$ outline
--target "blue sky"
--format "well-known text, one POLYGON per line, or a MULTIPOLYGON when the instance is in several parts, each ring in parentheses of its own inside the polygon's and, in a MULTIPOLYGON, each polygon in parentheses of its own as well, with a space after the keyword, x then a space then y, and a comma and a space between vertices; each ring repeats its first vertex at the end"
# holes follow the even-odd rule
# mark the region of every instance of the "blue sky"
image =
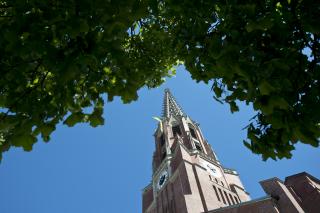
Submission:
POLYGON ((159 88, 150 90, 146 89, 140 90, 138 101, 125 105, 118 99, 111 103, 107 103, 105 107, 105 117, 106 121, 104 126, 93 128, 86 124, 79 124, 72 128, 60 125, 54 133, 50 142, 46 143, 40 141, 34 146, 33 151, 28 153, 18 149, 12 149, 4 154, 0 169, 0 213, 67 213, 71 212, 84 213, 92 212, 97 213, 116 212, 127 213, 141 212, 141 189, 151 181, 151 164, 154 147, 153 134, 157 124, 151 117, 161 115, 164 89, 169 88, 186 113, 194 120, 199 123, 204 135, 214 149, 222 164, 238 171, 246 189, 253 199, 264 195, 258 181, 276 176, 282 179, 289 175, 304 171, 320 178, 320 149, 311 147, 307 145, 297 145, 292 159, 275 161, 271 160, 263 162, 260 156, 253 154, 242 145, 242 140, 246 138, 246 131, 241 129, 247 125, 250 118, 255 114, 250 106, 240 105, 240 112, 231 114, 228 105, 223 105, 215 101, 210 90, 211 85, 197 84, 183 68, 179 68, 176 77, 169 79, 159 88))

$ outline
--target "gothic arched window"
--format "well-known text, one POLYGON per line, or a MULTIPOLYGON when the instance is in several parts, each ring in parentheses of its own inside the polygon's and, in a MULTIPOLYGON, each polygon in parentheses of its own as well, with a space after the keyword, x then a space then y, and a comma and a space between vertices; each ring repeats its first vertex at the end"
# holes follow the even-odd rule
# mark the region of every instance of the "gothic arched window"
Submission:
POLYGON ((181 136, 181 131, 179 125, 174 126, 172 128, 173 136, 176 137, 177 135, 181 136))
POLYGON ((190 133, 193 138, 198 140, 198 138, 195 130, 192 126, 192 125, 189 124, 189 129, 190 133))
POLYGON ((202 149, 201 145, 198 141, 194 141, 195 147, 198 151, 202 151, 202 149))

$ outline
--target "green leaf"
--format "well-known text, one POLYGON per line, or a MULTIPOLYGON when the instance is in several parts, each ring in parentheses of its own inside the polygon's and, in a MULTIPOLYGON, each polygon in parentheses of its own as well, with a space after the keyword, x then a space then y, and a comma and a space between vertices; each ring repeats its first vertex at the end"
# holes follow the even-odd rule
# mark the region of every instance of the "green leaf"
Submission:
POLYGON ((289 108, 289 104, 288 103, 284 98, 277 96, 271 96, 270 99, 270 104, 273 108, 276 107, 281 109, 285 109, 285 110, 289 108))
POLYGON ((77 113, 73 113, 69 116, 68 117, 63 123, 69 126, 70 127, 71 127, 80 122, 84 122, 86 117, 85 114, 84 114, 81 112, 75 112, 77 113))
POLYGON ((36 131, 37 131, 41 132, 42 139, 46 142, 48 142, 50 140, 50 136, 52 132, 56 129, 55 126, 56 125, 49 124, 46 124, 42 125, 35 130, 36 131))
POLYGON ((223 104, 223 103, 220 99, 215 96, 213 96, 214 99, 221 104, 223 104))
POLYGON ((93 113, 89 116, 90 125, 93 127, 98 127, 96 126, 103 125, 104 123, 104 118, 102 117, 103 113, 103 110, 100 108, 96 108, 93 113))
POLYGON ((218 86, 214 86, 213 89, 213 90, 215 93, 217 98, 220 98, 222 94, 223 90, 219 87, 218 86))
POLYGON ((14 146, 21 147, 26 151, 31 151, 32 149, 33 144, 36 142, 36 138, 34 136, 26 134, 22 135, 15 135, 11 138, 11 142, 14 146))
POLYGON ((310 134, 304 132, 297 128, 295 128, 293 132, 294 136, 299 140, 301 140, 301 142, 312 145, 312 146, 317 147, 319 146, 319 139, 315 138, 310 134))
POLYGON ((103 67, 103 69, 104 73, 108 75, 112 73, 111 69, 108 67, 103 67))
POLYGON ((271 115, 269 119, 269 123, 272 124, 272 128, 277 129, 279 129, 287 127, 287 124, 286 123, 282 121, 281 117, 276 116, 272 115, 271 115))
POLYGON ((259 85, 258 87, 260 91, 261 95, 268 95, 275 90, 274 87, 273 87, 265 80, 263 80, 259 85))
POLYGON ((249 33, 254 31, 257 30, 262 30, 264 31, 271 28, 273 25, 273 21, 272 19, 268 17, 265 17, 259 20, 253 20, 249 21, 245 27, 245 28, 249 33))
POLYGON ((89 31, 89 26, 87 22, 87 21, 82 19, 82 20, 79 21, 79 31, 85 33, 89 31))
POLYGON ((251 150, 252 148, 251 144, 244 140, 243 139, 243 144, 249 149, 251 150))
POLYGON ((231 112, 233 113, 239 111, 239 109, 237 105, 234 101, 230 102, 229 103, 231 112))

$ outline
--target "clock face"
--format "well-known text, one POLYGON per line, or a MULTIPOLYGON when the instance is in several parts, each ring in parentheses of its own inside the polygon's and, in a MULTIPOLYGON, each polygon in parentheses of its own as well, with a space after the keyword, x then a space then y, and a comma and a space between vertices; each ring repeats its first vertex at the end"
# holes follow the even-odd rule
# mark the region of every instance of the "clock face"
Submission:
POLYGON ((160 189, 161 189, 165 182, 167 181, 168 175, 167 171, 166 170, 162 172, 159 177, 157 185, 159 190, 160 189))
POLYGON ((211 175, 215 177, 219 177, 218 178, 222 176, 222 175, 219 168, 216 166, 210 163, 203 161, 202 164, 211 175))

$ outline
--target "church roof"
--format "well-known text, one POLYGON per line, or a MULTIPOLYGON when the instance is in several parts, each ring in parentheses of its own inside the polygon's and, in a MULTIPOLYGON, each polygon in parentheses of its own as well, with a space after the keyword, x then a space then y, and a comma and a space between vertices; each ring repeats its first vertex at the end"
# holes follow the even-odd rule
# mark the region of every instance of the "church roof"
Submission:
POLYGON ((168 118, 171 116, 181 116, 185 115, 181 107, 177 102, 171 93, 169 89, 165 89, 164 99, 163 104, 163 112, 162 117, 168 118))

